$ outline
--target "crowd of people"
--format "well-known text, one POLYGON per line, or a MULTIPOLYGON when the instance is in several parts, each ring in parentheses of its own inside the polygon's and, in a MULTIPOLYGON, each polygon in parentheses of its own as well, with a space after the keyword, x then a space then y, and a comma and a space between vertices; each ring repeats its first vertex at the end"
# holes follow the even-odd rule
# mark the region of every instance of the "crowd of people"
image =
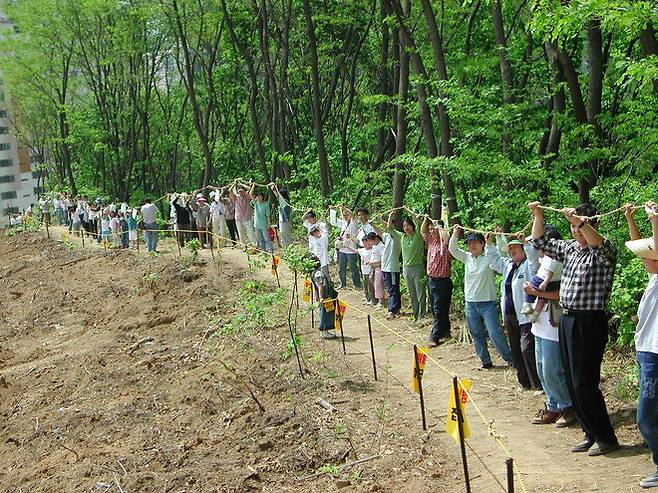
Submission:
MULTIPOLYGON (((405 217, 397 224, 395 210, 373 222, 367 209, 331 209, 327 224, 311 209, 301 217, 308 241, 308 250, 318 265, 311 278, 319 304, 321 338, 335 338, 335 298, 348 284, 362 292, 363 304, 384 312, 386 320, 401 318, 412 326, 432 318, 427 347, 437 347, 452 339, 450 315, 453 291, 452 268, 454 261, 464 263, 464 316, 483 372, 494 367, 487 340, 504 363, 515 370, 519 386, 545 397, 545 404, 530 421, 534 424, 566 427, 579 422, 584 432, 583 440, 570 450, 595 456, 611 453, 620 447, 599 386, 602 360, 609 333, 608 307, 618 255, 617 247, 599 233, 598 211, 590 203, 562 211, 570 226, 571 239, 562 239, 557 228, 545 223, 543 206, 536 202, 529 204, 534 219, 530 236, 505 234, 499 228, 491 233, 467 232, 464 249, 459 242, 465 230, 457 224, 448 229, 439 219, 405 217), (402 278, 410 304, 410 313, 402 312, 402 278), (329 266, 333 260, 338 265, 337 282, 333 281, 329 266), (499 290, 495 285, 497 273, 501 275, 499 290)), ((170 221, 181 245, 195 237, 202 248, 210 246, 214 237, 245 246, 255 245, 263 252, 273 253, 275 241, 284 248, 292 243, 292 209, 287 191, 272 183, 265 187, 237 185, 211 191, 208 199, 201 193, 167 195, 171 208, 170 221), (278 211, 278 226, 271 226, 270 192, 278 211)), ((628 205, 625 212, 631 239, 626 245, 641 258, 651 278, 639 306, 636 344, 640 383, 637 423, 658 467, 658 402, 656 394, 658 371, 658 205, 649 202, 645 206, 654 237, 642 239, 634 218, 635 207, 628 205)), ((137 209, 62 194, 53 199, 41 198, 42 221, 50 221, 51 213, 74 232, 113 242, 114 246, 126 248, 136 240, 139 220, 149 251, 157 251, 157 207, 148 199, 137 209)), ((658 470, 639 483, 644 488, 658 487, 658 470)))

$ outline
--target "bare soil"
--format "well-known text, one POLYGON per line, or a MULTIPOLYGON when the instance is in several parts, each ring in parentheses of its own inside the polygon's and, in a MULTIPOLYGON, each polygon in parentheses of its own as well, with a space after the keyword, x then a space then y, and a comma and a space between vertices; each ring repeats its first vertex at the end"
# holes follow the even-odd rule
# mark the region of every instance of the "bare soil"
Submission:
MULTIPOLYGON (((423 377, 429 430, 422 432, 417 395, 410 392, 412 349, 393 332, 422 343, 428 327, 411 327, 402 320, 383 322, 384 313, 361 306, 361 294, 347 289, 339 294, 349 305, 344 324, 347 354, 343 354, 340 340, 320 340, 303 303, 298 318, 305 378, 301 378, 291 349, 285 309, 272 312, 260 330, 222 331, 240 312, 240 288, 253 279, 277 289, 268 267, 250 267, 245 253, 228 247, 213 260, 205 250, 196 264, 181 261, 173 244, 165 241, 157 258, 131 251, 106 252, 89 242, 70 251, 62 242, 35 234, 0 239, 0 392, 0 491, 226 492, 235 491, 465 491, 458 445, 444 433, 451 376, 430 362, 423 377), (380 380, 373 380, 366 314, 386 324, 372 323, 380 380), (315 402, 321 397, 337 409, 329 412, 315 402)), ((634 423, 634 403, 618 399, 631 354, 609 354, 603 382, 612 419, 625 448, 609 457, 591 458, 568 451, 581 437, 580 429, 530 425, 529 421, 543 400, 519 389, 512 371, 502 367, 481 373, 470 345, 454 342, 432 350, 431 356, 452 373, 473 380, 472 397, 484 416, 483 420, 469 403, 467 411, 472 432, 467 452, 473 492, 505 491, 505 458, 512 456, 517 470, 516 492, 639 492, 638 480, 652 470, 651 460, 634 423)), ((292 277, 283 264, 280 269, 281 286, 290 289, 292 277)), ((456 315, 452 332, 458 335, 462 324, 456 315)))

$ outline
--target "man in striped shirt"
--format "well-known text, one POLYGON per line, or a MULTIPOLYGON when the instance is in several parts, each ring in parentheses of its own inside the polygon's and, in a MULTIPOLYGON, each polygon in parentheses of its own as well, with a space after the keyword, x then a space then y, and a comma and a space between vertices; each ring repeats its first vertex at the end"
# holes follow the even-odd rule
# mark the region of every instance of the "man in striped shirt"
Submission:
POLYGON ((569 222, 573 240, 548 239, 544 233, 544 214, 539 202, 533 202, 528 205, 534 213, 532 236, 535 248, 542 250, 550 257, 564 263, 560 296, 560 304, 564 310, 559 329, 559 343, 566 374, 569 392, 585 435, 584 441, 573 447, 571 452, 587 452, 591 456, 603 455, 618 449, 619 445, 607 411, 603 395, 599 388, 601 363, 608 338, 608 318, 606 309, 610 296, 617 259, 617 248, 598 233, 598 221, 590 218, 599 214, 592 204, 583 204, 575 208, 564 209, 563 214, 569 222))

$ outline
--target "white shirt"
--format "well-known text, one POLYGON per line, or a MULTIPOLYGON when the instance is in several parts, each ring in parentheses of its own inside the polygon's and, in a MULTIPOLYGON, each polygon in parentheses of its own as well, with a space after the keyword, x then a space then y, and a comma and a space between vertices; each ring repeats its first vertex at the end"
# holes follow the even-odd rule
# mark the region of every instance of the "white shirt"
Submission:
POLYGON ((141 212, 143 219, 144 223, 149 224, 156 223, 156 215, 157 209, 154 203, 150 203, 142 206, 141 208, 141 212))
POLYGON ((636 351, 640 352, 648 352, 658 354, 658 274, 651 274, 650 280, 639 305, 638 312, 638 322, 635 334, 636 351))
POLYGON ((368 263, 371 259, 372 249, 360 248, 357 251, 360 257, 361 263, 361 270, 362 274, 367 275, 371 274, 371 267, 368 263))
POLYGON ((358 231, 356 236, 359 244, 360 246, 363 242, 363 238, 369 233, 375 231, 370 223, 371 222, 368 222, 364 224, 360 223, 358 225, 358 231))
MULTIPOLYGON (((383 253, 385 248, 384 244, 381 242, 377 244, 372 246, 371 251, 371 256, 370 261, 373 262, 380 262, 380 265, 381 264, 382 258, 383 253)), ((381 265, 379 267, 376 268, 381 268, 381 265)))
POLYGON ((533 335, 541 338, 547 340, 558 342, 558 327, 551 326, 550 319, 550 314, 549 309, 550 305, 550 301, 547 300, 537 319, 532 325, 531 331, 533 335))
POLYGON ((340 236, 343 247, 338 250, 342 253, 353 254, 355 249, 357 249, 358 246, 356 242, 356 238, 358 233, 358 226, 354 220, 347 221, 343 220, 337 222, 340 228, 340 236))
POLYGON ((547 255, 544 255, 540 260, 540 266, 537 272, 537 276, 545 280, 549 275, 549 273, 552 273, 551 282, 555 282, 561 280, 561 277, 563 268, 563 264, 558 261, 553 259, 547 255))
POLYGON ((321 267, 327 266, 329 262, 328 251, 328 238, 327 233, 323 231, 318 239, 313 236, 309 236, 309 245, 310 251, 320 260, 321 267))
POLYGON ((225 214, 225 207, 223 203, 219 202, 213 201, 210 206, 210 212, 211 220, 214 221, 220 220, 225 214))
POLYGON ((470 302, 482 302, 493 301, 497 299, 496 288, 494 282, 494 271, 490 268, 488 259, 484 252, 476 258, 469 252, 462 250, 458 247, 458 238, 453 234, 450 239, 449 244, 449 251, 455 259, 465 263, 464 288, 465 301, 470 302))
POLYGON ((306 227, 308 231, 309 251, 315 254, 315 249, 314 251, 315 246, 316 238, 310 235, 310 232, 313 228, 318 227, 323 235, 326 235, 327 230, 325 222, 317 221, 315 223, 311 223, 306 219, 303 223, 304 227, 306 227))

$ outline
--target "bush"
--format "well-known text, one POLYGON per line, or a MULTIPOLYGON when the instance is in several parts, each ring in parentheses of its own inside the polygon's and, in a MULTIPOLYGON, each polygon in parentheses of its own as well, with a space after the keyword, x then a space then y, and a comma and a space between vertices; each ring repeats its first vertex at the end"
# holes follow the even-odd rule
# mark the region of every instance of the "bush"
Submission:
POLYGON ((626 264, 619 267, 614 279, 609 309, 612 313, 611 324, 616 334, 616 343, 622 346, 632 344, 636 325, 635 320, 640 297, 646 287, 648 280, 648 275, 641 260, 638 258, 634 258, 626 264))

